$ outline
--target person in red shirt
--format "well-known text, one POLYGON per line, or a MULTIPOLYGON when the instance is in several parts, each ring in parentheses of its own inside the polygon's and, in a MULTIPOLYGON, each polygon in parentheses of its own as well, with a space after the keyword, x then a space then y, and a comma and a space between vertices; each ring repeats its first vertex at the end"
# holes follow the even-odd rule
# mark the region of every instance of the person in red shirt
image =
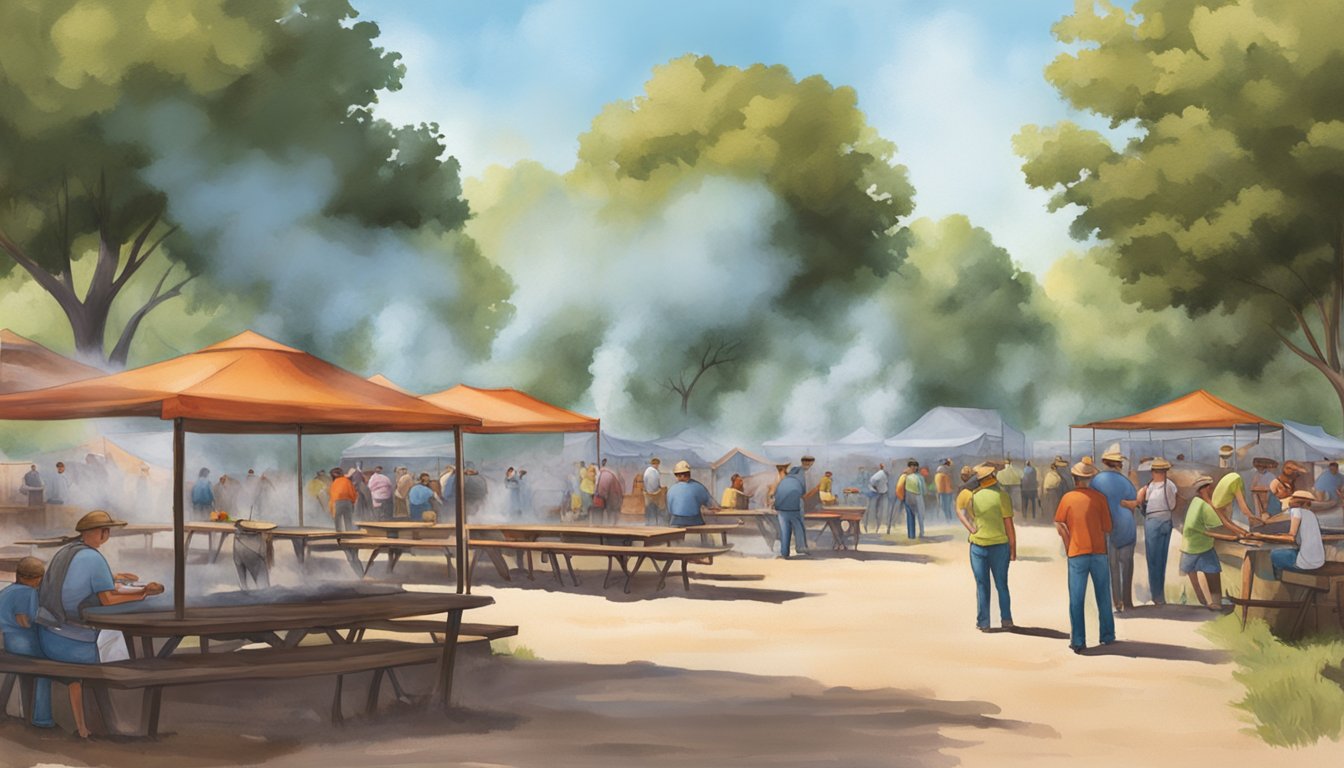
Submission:
POLYGON ((348 478, 344 476, 344 471, 339 467, 335 467, 330 472, 332 482, 328 490, 330 502, 330 510, 337 531, 355 531, 354 519, 354 504, 358 498, 358 494, 354 486, 348 478))
POLYGON ((1111 516, 1106 496, 1087 486, 1099 472, 1089 460, 1085 459, 1070 468, 1076 487, 1062 496, 1054 518, 1055 526, 1067 550, 1069 607, 1071 629, 1070 648, 1080 654, 1085 648, 1084 603, 1089 576, 1098 608, 1100 641, 1103 646, 1115 642, 1115 629, 1110 594, 1110 576, 1107 552, 1106 534, 1111 530, 1111 516))

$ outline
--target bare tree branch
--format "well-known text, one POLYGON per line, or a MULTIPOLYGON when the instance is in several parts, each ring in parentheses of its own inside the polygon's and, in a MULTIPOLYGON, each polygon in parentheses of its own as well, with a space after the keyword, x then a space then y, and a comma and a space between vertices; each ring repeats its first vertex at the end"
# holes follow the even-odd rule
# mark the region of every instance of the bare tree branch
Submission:
POLYGON ((163 287, 176 265, 170 265, 160 277, 150 298, 128 320, 108 359, 112 363, 119 366, 124 366, 128 358, 130 345, 141 322, 151 311, 163 303, 180 295, 183 287, 194 279, 195 275, 189 275, 164 291, 163 287))
POLYGON ((688 384, 685 379, 685 373, 679 374, 678 381, 674 383, 670 377, 664 386, 681 396, 682 402, 682 413, 687 413, 689 408, 689 399, 694 388, 703 375, 713 368, 738 361, 739 357, 734 354, 740 342, 722 343, 709 342, 705 347, 700 356, 698 369, 688 384))
MULTIPOLYGON (((1308 322, 1298 306, 1284 294, 1268 286, 1242 278, 1235 278, 1241 282, 1269 293, 1279 298, 1286 304, 1293 315, 1315 354, 1315 359, 1327 368, 1337 373, 1338 369, 1332 366, 1313 333, 1308 322)), ((1286 337, 1274 328, 1274 333, 1286 342, 1286 337)), ((1300 354, 1307 354, 1294 347, 1289 347, 1300 354)))

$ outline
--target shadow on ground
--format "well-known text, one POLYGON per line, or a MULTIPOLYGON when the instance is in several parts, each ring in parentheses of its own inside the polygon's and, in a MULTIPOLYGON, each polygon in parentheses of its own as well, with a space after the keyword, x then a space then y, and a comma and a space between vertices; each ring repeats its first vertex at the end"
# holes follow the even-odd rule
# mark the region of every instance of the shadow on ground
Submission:
MULTIPOLYGON (((1048 740, 1059 736, 1047 726, 999 717, 999 707, 987 701, 945 701, 895 689, 827 688, 810 679, 669 668, 641 661, 614 666, 477 656, 463 660, 455 685, 457 708, 446 714, 395 704, 386 690, 379 715, 349 719, 343 728, 325 722, 334 685, 330 679, 258 684, 234 683, 173 689, 164 699, 164 735, 160 741, 104 740, 88 744, 10 721, 0 726, 0 763, 19 765, 58 762, 170 768, 264 763, 301 766, 378 765, 644 766, 731 765, 955 766, 959 761, 947 751, 967 745, 966 729, 1000 730, 1048 740), (959 739, 943 733, 957 727, 959 739)), ((344 703, 348 714, 361 708, 369 676, 348 675, 344 703)), ((427 667, 402 670, 402 682, 411 692, 426 690, 432 671, 427 667)), ((137 697, 117 699, 122 722, 132 723, 139 710, 137 697)))
POLYGON ((1123 656, 1133 658, 1146 658, 1177 661, 1192 661, 1207 664, 1225 664, 1231 660, 1231 656, 1227 651, 1199 649, 1161 643, 1119 640, 1109 645, 1090 647, 1083 651, 1082 655, 1093 656, 1123 656))

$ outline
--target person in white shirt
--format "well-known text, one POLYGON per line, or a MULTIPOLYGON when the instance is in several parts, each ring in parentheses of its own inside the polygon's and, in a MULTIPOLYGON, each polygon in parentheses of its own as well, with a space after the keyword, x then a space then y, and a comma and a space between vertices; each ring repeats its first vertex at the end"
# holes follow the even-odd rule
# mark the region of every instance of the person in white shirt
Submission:
POLYGON ((1165 605, 1165 578, 1170 540, 1173 528, 1172 515, 1176 507, 1178 496, 1176 484, 1167 477, 1172 465, 1164 457, 1157 457, 1151 461, 1152 478, 1150 482, 1139 489, 1136 497, 1144 516, 1144 538, 1149 588, 1153 605, 1160 606, 1165 605))
POLYGON ((868 509, 864 517, 864 529, 869 530, 868 522, 870 518, 874 520, 872 525, 873 529, 879 528, 889 500, 889 478, 884 464, 880 464, 877 470, 868 480, 869 499, 868 509))
POLYGON ((645 505, 645 523, 649 526, 659 525, 662 521, 665 503, 665 496, 660 473, 661 460, 657 457, 650 458, 649 466, 643 472, 642 480, 645 505))
MULTIPOLYGON (((1248 537, 1264 541, 1289 544, 1294 546, 1275 548, 1268 553, 1274 579, 1280 579, 1283 570, 1310 571, 1320 568, 1326 563, 1324 545, 1318 519, 1310 507, 1317 497, 1309 490, 1296 490, 1286 500, 1289 526, 1287 534, 1274 534, 1252 531, 1248 533, 1248 537)), ((1249 598, 1251 594, 1257 555, 1264 550, 1249 549, 1244 557, 1242 567, 1242 595, 1249 598)), ((1265 561, 1261 556, 1257 562, 1262 568, 1265 561)), ((1270 574, 1262 571, 1261 576, 1266 578, 1270 574)))

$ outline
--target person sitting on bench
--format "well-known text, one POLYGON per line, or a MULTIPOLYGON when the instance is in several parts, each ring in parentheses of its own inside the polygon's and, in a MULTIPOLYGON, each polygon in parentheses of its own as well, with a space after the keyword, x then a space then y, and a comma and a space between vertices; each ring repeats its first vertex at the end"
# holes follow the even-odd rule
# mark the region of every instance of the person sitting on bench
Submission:
MULTIPOLYGON (((80 518, 75 527, 78 537, 66 544, 53 556, 39 589, 37 618, 39 643, 45 656, 53 660, 73 663, 96 664, 100 661, 97 642, 98 631, 82 623, 81 609, 99 605, 107 606, 143 600, 148 596, 162 594, 162 584, 151 582, 141 589, 116 586, 118 581, 129 585, 139 578, 130 572, 113 574, 105 558, 98 550, 110 539, 111 528, 125 526, 127 522, 114 520, 107 511, 94 510, 80 518)), ((81 683, 73 682, 68 685, 71 706, 79 736, 88 738, 90 733, 84 721, 81 683)))
MULTIPOLYGON (((37 626, 34 622, 37 611, 37 589, 42 579, 45 569, 43 562, 36 557, 24 557, 17 564, 16 581, 0 592, 0 631, 3 635, 4 649, 8 654, 44 658, 37 636, 37 626)), ((44 728, 54 727, 51 706, 51 679, 38 677, 35 682, 32 709, 28 714, 33 725, 44 728)), ((0 711, 6 702, 0 701, 0 711)))
MULTIPOLYGON (((1312 571, 1322 567, 1326 562, 1323 539, 1317 518, 1310 505, 1317 500, 1311 491, 1297 489, 1288 498, 1289 530, 1287 534, 1270 534, 1252 531, 1249 536, 1265 541, 1287 543, 1295 546, 1272 549, 1270 559, 1275 579, 1280 578, 1283 570, 1312 571)), ((1247 581, 1246 574, 1251 567, 1251 559, 1249 551, 1243 563, 1243 581, 1247 581)))

